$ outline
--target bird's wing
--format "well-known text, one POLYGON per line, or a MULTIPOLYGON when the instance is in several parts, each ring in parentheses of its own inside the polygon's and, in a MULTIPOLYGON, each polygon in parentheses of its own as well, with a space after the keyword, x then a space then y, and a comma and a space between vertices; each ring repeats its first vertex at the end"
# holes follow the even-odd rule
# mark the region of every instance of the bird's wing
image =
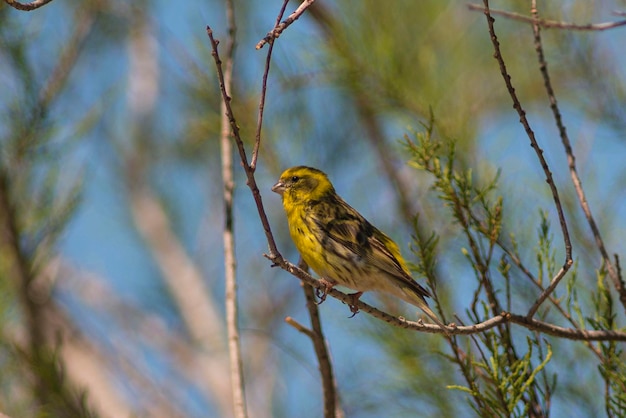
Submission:
MULTIPOLYGON (((325 233, 328 238, 336 243, 355 259, 360 259, 386 273, 391 277, 398 281, 400 286, 407 286, 422 297, 430 297, 430 293, 413 279, 401 258, 398 246, 387 236, 371 224, 359 213, 342 200, 340 205, 333 205, 332 208, 341 208, 318 218, 317 224, 325 233)), ((348 254, 342 254, 345 258, 348 254)))

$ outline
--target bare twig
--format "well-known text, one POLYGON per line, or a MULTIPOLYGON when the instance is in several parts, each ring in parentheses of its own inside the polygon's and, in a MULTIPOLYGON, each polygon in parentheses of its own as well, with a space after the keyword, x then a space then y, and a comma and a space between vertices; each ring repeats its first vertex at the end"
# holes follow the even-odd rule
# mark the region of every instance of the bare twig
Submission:
MULTIPOLYGON (((339 404, 331 359, 327 348, 320 318, 318 305, 316 301, 314 288, 305 283, 301 283, 304 293, 311 323, 312 331, 310 335, 319 364, 319 368, 321 376, 324 399, 324 418, 336 418, 344 415, 339 404)), ((301 267, 308 268, 302 259, 299 264, 301 267)))
POLYGON ((309 6, 314 3, 315 0, 304 0, 296 10, 290 15, 282 23, 278 24, 261 40, 257 43, 256 48, 257 50, 262 48, 266 43, 271 43, 280 36, 283 31, 300 17, 309 6))
MULTIPOLYGON (((274 42, 270 42, 266 59, 265 67, 262 79, 262 83, 261 96, 259 104, 259 109, 255 136, 255 140, 250 167, 252 171, 255 171, 260 147, 264 110, 267 88, 267 82, 269 74, 274 42)), ((276 19, 276 26, 278 26, 286 9, 289 0, 284 0, 283 4, 276 19)))
MULTIPOLYGON (((612 262, 592 213, 583 188, 582 183, 577 171, 576 161, 571 143, 559 109, 556 97, 548 70, 548 66, 544 56, 539 25, 536 23, 533 26, 534 42, 535 48, 538 58, 540 71, 544 82, 544 86, 549 98, 551 108, 567 158, 570 175, 577 197, 588 223, 609 275, 619 295, 622 304, 626 309, 626 291, 620 275, 612 262)), ((537 10, 534 6, 531 13, 536 22, 540 21, 537 10)))
POLYGON ((31 11, 39 8, 51 2, 53 0, 36 0, 29 3, 21 3, 17 1, 13 0, 4 0, 8 5, 18 10, 25 11, 31 11))
POLYGON ((268 242, 269 250, 271 256, 280 256, 262 203, 262 198, 254 177, 254 173, 248 161, 245 149, 235 117, 230 104, 231 99, 226 90, 224 82, 224 76, 222 68, 222 62, 219 55, 218 48, 218 42, 213 36, 213 30, 207 25, 207 34, 211 42, 212 50, 212 55, 216 63, 217 73, 223 100, 233 136, 239 152, 241 162, 247 177, 247 184, 251 191, 256 204, 258 213, 268 242))
MULTIPOLYGON (((539 26, 543 28, 550 29, 579 30, 584 31, 602 31, 626 25, 626 20, 622 21, 593 24, 577 24, 559 21, 544 19, 535 19, 535 17, 529 17, 518 13, 500 10, 488 9, 483 6, 475 4, 468 4, 468 9, 475 11, 480 11, 484 12, 488 10, 491 15, 497 15, 511 19, 539 26)), ((615 13, 613 14, 620 15, 619 13, 615 13)))
POLYGON ((315 338, 313 331, 300 323, 292 317, 289 316, 285 318, 285 322, 289 325, 296 329, 298 331, 304 334, 308 337, 312 339, 315 338))
POLYGON ((559 271, 552 279, 550 284, 533 305, 528 313, 529 319, 534 315, 541 304, 554 290, 560 281, 565 275, 573 263, 571 241, 569 235, 567 224, 558 191, 548 164, 543 155, 543 151, 539 146, 534 133, 527 120, 525 110, 523 109, 512 84, 511 77, 506 67, 500 48, 500 44, 496 35, 494 25, 495 19, 491 16, 489 6, 488 0, 484 0, 484 13, 487 19, 490 36, 495 52, 494 56, 498 62, 505 84, 513 102, 513 106, 520 118, 520 122, 524 128, 543 170, 546 177, 546 181, 551 191, 558 216, 563 237, 565 250, 565 260, 563 266, 559 271))
MULTIPOLYGON (((220 139, 225 223, 223 233, 225 273, 225 297, 226 319, 230 365, 231 382, 234 412, 234 416, 238 418, 247 418, 247 413, 243 369, 238 322, 237 284, 236 275, 236 266, 234 242, 234 233, 233 198, 234 184, 232 146, 230 138, 231 130, 227 114, 225 101, 221 100, 221 132, 220 139)), ((226 5, 228 32, 223 78, 224 90, 228 92, 232 90, 232 77, 234 53, 236 42, 236 29, 234 13, 234 5, 232 0, 227 0, 226 5)))

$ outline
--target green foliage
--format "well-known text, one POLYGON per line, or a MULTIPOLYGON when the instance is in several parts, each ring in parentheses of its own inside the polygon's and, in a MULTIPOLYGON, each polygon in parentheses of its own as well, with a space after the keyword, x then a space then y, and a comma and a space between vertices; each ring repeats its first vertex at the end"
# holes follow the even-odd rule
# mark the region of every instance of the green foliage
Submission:
MULTIPOLYGON (((482 186, 471 170, 457 168, 454 142, 440 140, 435 137, 432 120, 423 126, 425 131, 405 136, 406 147, 412 157, 410 165, 433 176, 432 188, 443 205, 449 209, 468 245, 461 250, 476 279, 468 315, 473 322, 480 322, 500 313, 503 305, 511 310, 512 294, 520 294, 519 284, 512 285, 512 268, 521 266, 517 242, 512 232, 509 247, 502 241, 503 223, 503 200, 501 196, 491 197, 498 189, 499 171, 482 186), (502 286, 503 282, 506 302, 502 301, 502 286), (494 275, 493 270, 497 271, 501 279, 494 275), (495 256, 499 261, 496 265, 493 261, 495 256)), ((446 358, 457 365, 467 385, 448 385, 449 388, 458 389, 468 394, 471 406, 479 416, 524 416, 549 413, 550 398, 557 380, 548 378, 546 367, 552 356, 552 345, 536 336, 526 336, 525 354, 521 354, 518 341, 523 333, 513 333, 509 325, 503 325, 471 338, 472 343, 462 344, 462 337, 451 338, 450 343, 453 353, 446 358)), ((434 233, 427 239, 415 227, 414 252, 419 259, 414 269, 434 284, 438 236, 434 233)), ((541 211, 537 257, 539 268, 552 276, 556 270, 548 217, 541 211)))
MULTIPOLYGON (((471 365, 475 371, 475 375, 480 382, 469 387, 453 385, 448 386, 449 389, 461 390, 470 394, 476 402, 471 406, 481 416, 518 417, 528 416, 531 405, 527 400, 535 394, 528 390, 534 386, 538 374, 543 370, 552 357, 552 348, 547 344, 547 354, 537 366, 533 366, 532 362, 533 348, 537 342, 527 337, 528 350, 524 356, 510 363, 509 353, 505 353, 502 346, 492 352, 490 358, 484 358, 480 361, 474 360, 471 365)), ((466 368, 471 364, 465 363, 466 368)), ((493 344, 496 348, 499 344, 493 344)))
POLYGON ((544 285, 544 280, 546 276, 548 282, 555 274, 557 270, 556 261, 556 252, 553 247, 553 237, 550 232, 550 224, 547 213, 541 209, 539 212, 541 220, 538 232, 539 242, 538 240, 539 247, 536 252, 538 268, 537 278, 540 285, 544 285))
MULTIPOLYGON (((620 343, 613 341, 604 341, 599 344, 602 355, 598 370, 604 380, 605 388, 604 393, 606 414, 610 417, 622 417, 626 412, 626 355, 620 343)), ((601 269, 597 275, 597 287, 598 291, 593 293, 592 297, 595 308, 595 317, 588 319, 593 329, 609 330, 615 328, 616 312, 610 289, 606 285, 607 273, 605 269, 601 269)))

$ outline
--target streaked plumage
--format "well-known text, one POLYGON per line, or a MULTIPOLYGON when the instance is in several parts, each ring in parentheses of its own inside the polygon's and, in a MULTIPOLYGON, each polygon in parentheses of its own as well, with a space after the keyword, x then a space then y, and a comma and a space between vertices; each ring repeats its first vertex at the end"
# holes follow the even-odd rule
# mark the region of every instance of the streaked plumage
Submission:
POLYGON ((291 167, 283 172, 278 181, 271 189, 275 192, 281 194, 289 226, 290 234, 303 260, 331 286, 338 284, 360 292, 371 291, 378 291, 393 295, 421 309, 435 322, 442 327, 444 326, 427 304, 424 298, 430 296, 429 292, 412 278, 396 243, 370 223, 358 212, 337 195, 334 188, 325 173, 317 169, 305 166, 291 167))

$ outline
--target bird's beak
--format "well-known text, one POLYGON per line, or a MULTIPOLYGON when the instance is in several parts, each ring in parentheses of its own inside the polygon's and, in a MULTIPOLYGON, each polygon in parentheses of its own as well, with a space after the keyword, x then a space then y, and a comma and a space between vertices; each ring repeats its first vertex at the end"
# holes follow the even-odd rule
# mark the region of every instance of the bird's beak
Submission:
POLYGON ((273 185, 271 189, 272 191, 281 195, 283 195, 283 194, 285 190, 285 184, 281 181, 280 181, 273 185))

